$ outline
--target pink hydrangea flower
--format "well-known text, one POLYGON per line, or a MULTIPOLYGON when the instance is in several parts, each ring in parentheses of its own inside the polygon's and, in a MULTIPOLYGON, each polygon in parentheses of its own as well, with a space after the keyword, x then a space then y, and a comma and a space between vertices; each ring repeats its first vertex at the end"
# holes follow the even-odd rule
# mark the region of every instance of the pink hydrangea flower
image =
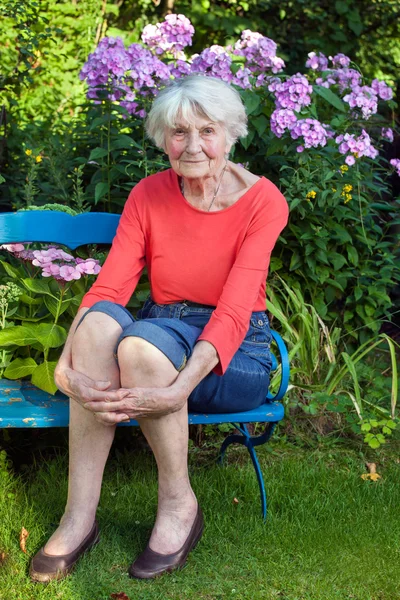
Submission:
POLYGON ((84 261, 80 260, 78 264, 77 260, 76 270, 82 274, 93 274, 97 275, 100 272, 101 268, 99 264, 99 261, 94 259, 89 258, 84 261))
POLYGON ((68 281, 77 280, 81 278, 81 274, 77 269, 76 267, 72 266, 63 265, 62 267, 61 265, 59 272, 59 276, 66 281, 68 281))
POLYGON ((14 243, 16 244, 5 244, 0 246, 1 249, 4 249, 12 253, 15 253, 23 251, 25 249, 24 245, 19 243, 14 243))

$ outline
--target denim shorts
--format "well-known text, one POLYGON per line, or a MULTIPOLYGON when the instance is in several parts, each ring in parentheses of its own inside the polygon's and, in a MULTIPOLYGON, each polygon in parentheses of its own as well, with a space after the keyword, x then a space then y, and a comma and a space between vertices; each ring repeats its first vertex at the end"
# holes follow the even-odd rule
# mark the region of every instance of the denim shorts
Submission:
MULTIPOLYGON (((191 412, 224 413, 248 411, 265 403, 268 390, 270 373, 272 363, 270 349, 272 337, 266 312, 259 311, 252 313, 247 333, 240 347, 233 357, 224 375, 220 376, 211 371, 193 390, 188 399, 188 407, 191 412)), ((166 355, 178 371, 183 370, 192 353, 198 337, 211 317, 214 307, 197 307, 189 306, 184 303, 158 304, 149 297, 142 308, 138 312, 135 319, 124 306, 107 301, 101 301, 92 306, 85 314, 79 323, 91 312, 96 311, 104 313, 115 319, 121 326, 122 332, 117 342, 114 355, 117 359, 118 344, 127 336, 134 336, 142 338, 154 345, 166 355)))

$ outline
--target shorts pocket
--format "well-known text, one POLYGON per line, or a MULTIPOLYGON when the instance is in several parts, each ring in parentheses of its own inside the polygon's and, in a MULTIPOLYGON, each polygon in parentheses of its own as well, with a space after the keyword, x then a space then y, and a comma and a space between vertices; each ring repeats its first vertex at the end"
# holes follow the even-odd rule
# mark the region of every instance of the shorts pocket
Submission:
POLYGON ((269 350, 272 339, 269 322, 266 312, 258 312, 256 313, 252 313, 250 320, 249 328, 246 336, 244 342, 251 344, 258 344, 266 346, 269 350))

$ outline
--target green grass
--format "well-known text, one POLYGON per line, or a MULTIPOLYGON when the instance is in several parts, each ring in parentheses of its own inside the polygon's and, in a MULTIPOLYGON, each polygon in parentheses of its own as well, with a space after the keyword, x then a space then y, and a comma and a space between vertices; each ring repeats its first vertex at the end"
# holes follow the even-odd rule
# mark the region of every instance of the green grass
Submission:
POLYGON ((62 512, 66 491, 66 460, 65 456, 45 461, 4 484, 1 496, 0 552, 6 553, 0 573, 0 600, 109 600, 112 593, 124 592, 130 600, 223 600, 227 599, 254 600, 400 600, 400 464, 393 458, 382 456, 378 469, 383 478, 377 483, 363 481, 360 476, 365 470, 363 458, 355 452, 335 450, 290 450, 280 449, 270 452, 263 448, 259 452, 269 496, 269 519, 264 525, 260 515, 259 495, 254 473, 243 448, 230 448, 228 466, 222 469, 214 464, 214 455, 207 451, 192 450, 190 459, 192 483, 205 513, 205 534, 183 570, 150 582, 133 581, 127 577, 127 567, 146 544, 155 513, 156 489, 156 472, 152 457, 144 450, 134 450, 112 458, 107 467, 98 517, 102 534, 101 543, 81 560, 73 575, 62 581, 45 586, 31 583, 27 575, 30 558, 49 536, 62 512), (19 533, 23 525, 29 532, 26 556, 19 548, 19 533), (6 498, 9 491, 15 494, 14 498, 6 498))

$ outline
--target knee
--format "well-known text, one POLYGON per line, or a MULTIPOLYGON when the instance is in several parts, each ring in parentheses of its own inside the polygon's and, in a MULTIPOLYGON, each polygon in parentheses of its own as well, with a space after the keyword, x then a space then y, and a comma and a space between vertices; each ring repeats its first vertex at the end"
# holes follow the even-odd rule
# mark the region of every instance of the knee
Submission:
POLYGON ((123 338, 118 347, 117 356, 118 354, 118 362, 121 372, 127 368, 132 368, 133 362, 136 370, 138 368, 147 372, 153 370, 157 370, 157 355, 160 351, 153 345, 145 339, 135 336, 128 336, 123 338))

